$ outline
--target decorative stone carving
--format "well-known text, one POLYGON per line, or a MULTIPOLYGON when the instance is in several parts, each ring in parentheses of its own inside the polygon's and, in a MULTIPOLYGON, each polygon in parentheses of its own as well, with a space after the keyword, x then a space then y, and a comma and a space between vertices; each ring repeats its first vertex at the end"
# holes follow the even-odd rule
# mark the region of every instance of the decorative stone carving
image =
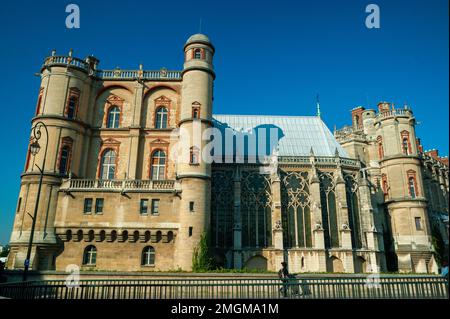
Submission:
POLYGON ((316 221, 315 226, 315 230, 323 230, 322 224, 321 221, 316 221))
POLYGON ((275 226, 274 224, 273 230, 282 230, 282 224, 281 220, 278 220, 275 222, 275 226))

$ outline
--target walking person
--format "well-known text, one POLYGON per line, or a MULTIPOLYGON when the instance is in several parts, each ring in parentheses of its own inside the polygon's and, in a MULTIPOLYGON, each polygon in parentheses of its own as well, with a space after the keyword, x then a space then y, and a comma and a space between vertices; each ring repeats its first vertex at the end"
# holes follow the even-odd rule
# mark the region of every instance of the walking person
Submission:
POLYGON ((289 278, 289 273, 286 262, 281 262, 282 268, 278 271, 278 275, 281 280, 283 285, 281 289, 283 294, 283 297, 287 297, 287 293, 289 278))

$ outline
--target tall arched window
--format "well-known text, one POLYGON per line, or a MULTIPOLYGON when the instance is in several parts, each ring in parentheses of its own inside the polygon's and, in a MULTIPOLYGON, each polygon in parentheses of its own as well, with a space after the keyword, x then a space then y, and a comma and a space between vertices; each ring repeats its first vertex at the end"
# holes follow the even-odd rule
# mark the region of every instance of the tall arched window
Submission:
POLYGON ((155 250, 152 246, 148 246, 144 248, 142 252, 142 265, 145 266, 154 266, 155 264, 155 250))
POLYGON ((110 179, 114 179, 115 177, 116 165, 116 155, 115 151, 111 149, 108 149, 103 152, 101 159, 101 170, 100 175, 101 179, 109 180, 110 179))
POLYGON ((406 155, 412 154, 412 152, 410 140, 410 134, 407 130, 403 130, 401 133, 402 149, 402 153, 406 155))
POLYGON ((165 179, 166 156, 165 152, 161 150, 156 150, 158 151, 153 152, 151 159, 151 179, 154 180, 161 180, 165 179))
POLYGON ((76 109, 76 108, 78 97, 73 95, 69 97, 69 99, 67 109, 67 116, 69 119, 73 119, 75 117, 76 109))
POLYGON ((43 91, 43 88, 41 88, 39 92, 38 101, 37 100, 36 111, 36 115, 40 115, 39 114, 41 111, 41 107, 43 91))
POLYGON ((117 128, 119 127, 120 113, 120 108, 117 106, 112 106, 108 111, 107 124, 107 128, 117 128))
POLYGON ((388 185, 387 178, 386 174, 382 174, 382 183, 381 181, 382 190, 384 195, 385 201, 388 197, 388 193, 389 195, 388 188, 389 188, 388 185))
POLYGON ((168 127, 168 112, 167 108, 163 107, 159 107, 156 112, 156 115, 155 128, 160 129, 164 129, 168 127))
POLYGON ((408 184, 410 196, 413 198, 415 198, 417 193, 416 191, 415 182, 415 178, 412 176, 408 178, 408 184))
POLYGON ((70 146, 66 146, 68 145, 62 147, 61 152, 59 166, 59 170, 60 174, 67 174, 68 169, 70 164, 70 159, 71 151, 70 146))
POLYGON ((199 148, 194 146, 190 148, 190 163, 191 165, 195 165, 199 164, 199 148))
POLYGON ((408 140, 405 136, 402 140, 402 150, 403 154, 408 155, 409 151, 408 142, 408 140))
POLYGON ((382 158, 383 160, 384 155, 384 151, 383 146, 382 137, 380 136, 379 135, 377 139, 378 147, 378 153, 380 161, 382 158))
POLYGON ((94 265, 96 264, 97 250, 95 246, 91 245, 90 245, 85 248, 83 256, 83 265, 94 265))
POLYGON ((334 177, 331 173, 321 173, 320 178, 320 189, 322 212, 322 223, 324 230, 325 248, 335 248, 340 247, 339 229, 337 204, 336 199, 334 177))

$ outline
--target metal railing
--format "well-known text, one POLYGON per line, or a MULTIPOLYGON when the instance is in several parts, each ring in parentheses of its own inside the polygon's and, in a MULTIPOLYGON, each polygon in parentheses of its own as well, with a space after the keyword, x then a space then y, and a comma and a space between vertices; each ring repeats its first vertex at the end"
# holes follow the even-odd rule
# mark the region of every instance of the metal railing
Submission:
POLYGON ((433 276, 385 276, 369 278, 361 277, 325 277, 309 278, 303 277, 289 280, 284 282, 277 278, 202 279, 172 279, 150 280, 85 280, 69 285, 64 281, 40 281, 0 284, 0 296, 15 299, 206 299, 244 299, 248 298, 257 299, 297 298, 316 299, 378 299, 382 298, 397 299, 448 299, 448 283, 444 278, 433 276))

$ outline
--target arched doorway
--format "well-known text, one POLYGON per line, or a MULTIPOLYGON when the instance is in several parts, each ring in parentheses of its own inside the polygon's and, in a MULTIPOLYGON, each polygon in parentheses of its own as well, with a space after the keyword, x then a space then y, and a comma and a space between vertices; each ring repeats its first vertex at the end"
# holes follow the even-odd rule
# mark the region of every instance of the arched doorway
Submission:
POLYGON ((331 256, 327 261, 327 270, 328 272, 343 273, 344 271, 344 269, 342 261, 338 258, 334 256, 331 256))
POLYGON ((359 256, 358 255, 355 259, 354 264, 355 273, 363 273, 367 272, 367 262, 363 257, 359 256))

